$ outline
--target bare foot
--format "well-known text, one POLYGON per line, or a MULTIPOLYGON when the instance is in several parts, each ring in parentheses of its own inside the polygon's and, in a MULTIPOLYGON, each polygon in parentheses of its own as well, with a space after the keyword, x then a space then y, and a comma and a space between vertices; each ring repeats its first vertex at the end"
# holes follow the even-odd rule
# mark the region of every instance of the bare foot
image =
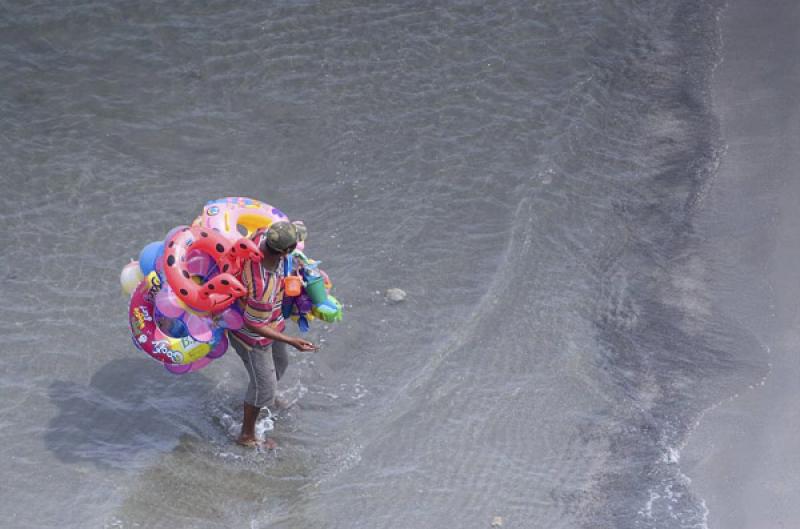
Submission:
POLYGON ((263 441, 257 438, 252 436, 240 436, 236 441, 239 445, 250 448, 259 448, 269 450, 273 450, 278 448, 277 443, 272 439, 267 437, 263 441))
POLYGON ((242 434, 237 438, 236 443, 242 446, 256 448, 258 445, 259 440, 253 436, 249 436, 242 434))

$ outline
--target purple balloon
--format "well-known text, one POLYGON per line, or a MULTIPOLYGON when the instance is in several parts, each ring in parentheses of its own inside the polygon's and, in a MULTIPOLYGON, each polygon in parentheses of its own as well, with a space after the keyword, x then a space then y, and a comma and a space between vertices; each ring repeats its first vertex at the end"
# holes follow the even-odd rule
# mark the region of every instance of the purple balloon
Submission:
POLYGON ((229 309, 224 310, 221 314, 220 326, 229 329, 233 330, 237 330, 242 328, 244 323, 241 313, 236 309, 232 307, 227 308, 229 309))
POLYGON ((218 358, 222 356, 226 353, 228 346, 228 341, 224 332, 221 339, 217 344, 207 356, 209 358, 214 359, 218 358))

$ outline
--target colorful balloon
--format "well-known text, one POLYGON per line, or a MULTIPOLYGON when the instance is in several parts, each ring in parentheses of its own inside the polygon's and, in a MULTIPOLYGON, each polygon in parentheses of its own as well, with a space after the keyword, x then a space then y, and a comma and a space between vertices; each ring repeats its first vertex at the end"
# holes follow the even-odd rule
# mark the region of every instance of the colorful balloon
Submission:
POLYGON ((192 313, 187 313, 185 320, 190 335, 195 339, 202 342, 209 342, 211 339, 213 334, 211 326, 211 320, 210 318, 198 316, 192 313))
POLYGON ((222 338, 214 348, 207 356, 208 358, 215 359, 222 357, 226 352, 228 348, 229 343, 225 333, 222 333, 222 338))
POLYGON ((139 257, 139 265, 144 276, 147 276, 151 272, 155 270, 157 259, 163 255, 164 249, 164 241, 155 241, 146 245, 141 251, 139 257))
POLYGON ((230 307, 220 314, 220 325, 224 328, 232 330, 238 330, 242 328, 244 323, 243 318, 239 310, 233 307, 230 307))
POLYGON ((127 295, 131 295, 137 286, 144 278, 139 265, 138 261, 132 261, 124 266, 120 275, 120 282, 123 292, 127 295))

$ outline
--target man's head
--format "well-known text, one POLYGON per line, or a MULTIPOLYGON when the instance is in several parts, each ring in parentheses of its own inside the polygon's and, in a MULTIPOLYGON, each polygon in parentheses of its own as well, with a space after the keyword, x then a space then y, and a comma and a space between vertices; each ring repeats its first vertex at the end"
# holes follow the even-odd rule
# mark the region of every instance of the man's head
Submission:
POLYGON ((285 221, 279 221, 272 224, 266 232, 262 248, 262 252, 277 255, 284 255, 292 252, 296 248, 298 240, 298 236, 296 228, 292 223, 285 221))

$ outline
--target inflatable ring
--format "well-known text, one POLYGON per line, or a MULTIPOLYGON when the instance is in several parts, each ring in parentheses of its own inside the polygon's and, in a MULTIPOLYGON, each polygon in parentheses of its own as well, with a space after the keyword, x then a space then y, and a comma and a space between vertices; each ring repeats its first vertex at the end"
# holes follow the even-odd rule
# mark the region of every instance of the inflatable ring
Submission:
MULTIPOLYGON (((243 236, 251 238, 258 229, 267 228, 274 222, 283 221, 289 221, 288 216, 280 210, 270 205, 260 201, 244 197, 228 197, 207 202, 202 214, 193 222, 193 226, 201 226, 221 233, 233 241, 237 240, 243 236)), ((303 250, 303 243, 299 240, 298 249, 303 250)))
POLYGON ((190 336, 180 337, 172 337, 163 332, 156 321, 154 302, 155 289, 151 280, 143 280, 133 292, 129 308, 129 322, 134 345, 153 358, 165 364, 176 364, 180 365, 189 364, 208 355, 217 344, 224 336, 224 331, 220 329, 216 331, 211 342, 200 342, 190 336))
POLYGON ((190 228, 186 227, 178 231, 166 242, 163 258, 163 270, 168 283, 177 297, 192 309, 205 312, 221 312, 247 293, 246 289, 234 275, 240 271, 244 259, 260 260, 263 256, 252 240, 240 236, 236 242, 232 242, 220 233, 195 226, 190 228), (214 260, 220 273, 201 284, 196 283, 188 269, 187 256, 189 252, 194 250, 206 253, 214 260))

